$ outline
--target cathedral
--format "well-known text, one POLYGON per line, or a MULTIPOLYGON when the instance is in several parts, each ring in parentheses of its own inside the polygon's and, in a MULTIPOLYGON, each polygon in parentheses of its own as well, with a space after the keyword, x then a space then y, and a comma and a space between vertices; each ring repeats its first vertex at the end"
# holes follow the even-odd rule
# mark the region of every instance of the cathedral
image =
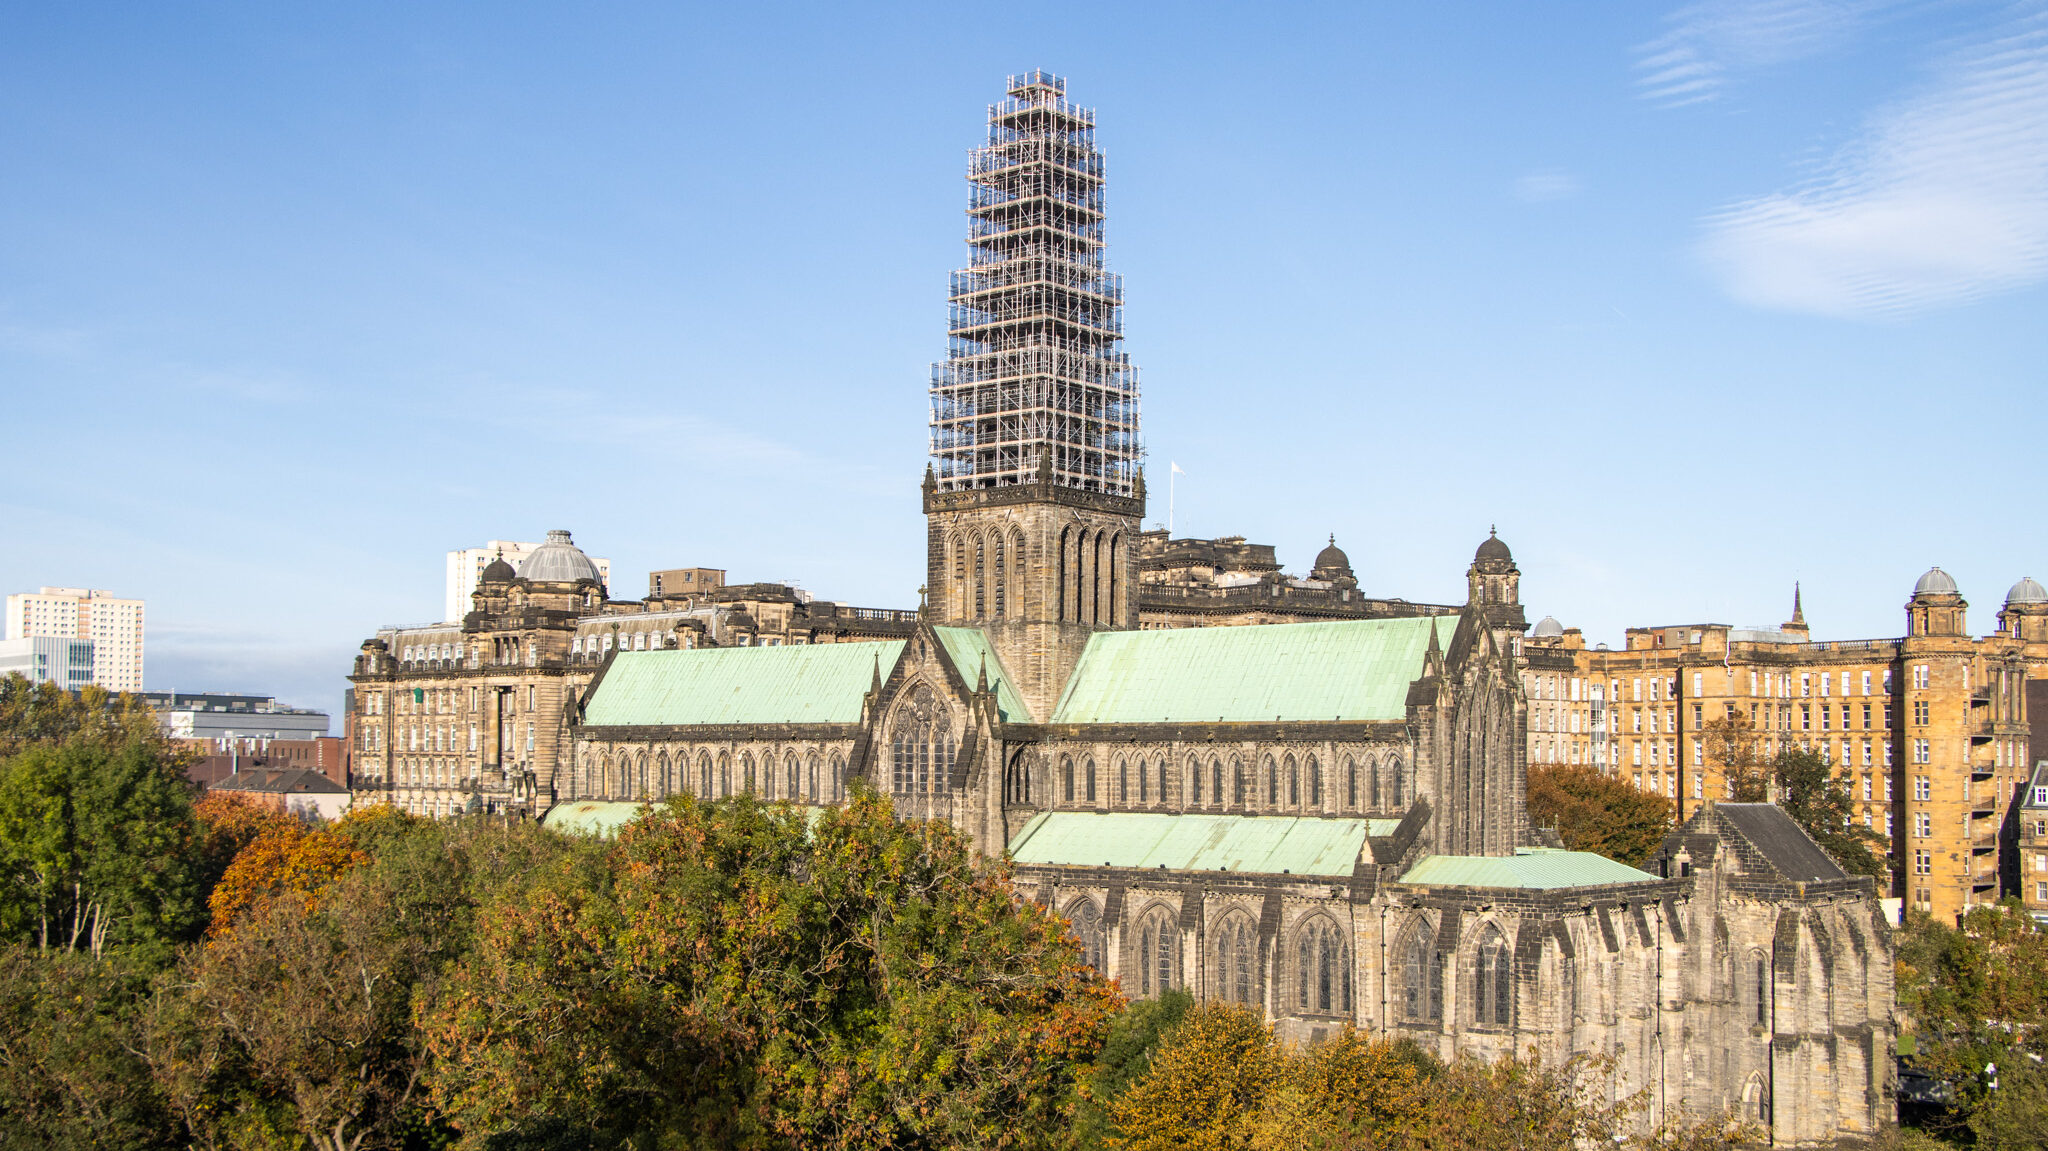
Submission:
MULTIPOLYGON (((920 486, 928 546, 921 609, 893 633, 770 646, 598 646, 557 659, 520 646, 484 651, 452 630, 455 661, 562 673, 491 704, 490 746, 518 750, 520 717, 563 745, 551 772, 519 782, 551 825, 602 829, 673 793, 835 803, 856 780, 890 795, 902 816, 946 821, 985 854, 1011 858, 1020 892, 1068 919, 1088 961, 1136 997, 1175 988, 1257 1007, 1290 1039, 1307 1043, 1347 1026, 1408 1038, 1443 1055, 1609 1054, 1614 1096, 1646 1092, 1650 1121, 1746 1116, 1789 1145, 1871 1134, 1892 1115, 1892 941, 1872 881, 1848 875, 1775 806, 1704 802, 1643 869, 1565 847, 1527 817, 1528 663, 1519 571, 1508 543, 1489 532, 1470 557, 1463 604, 1355 603, 1356 581, 1334 541, 1277 615, 1247 616, 1284 584, 1252 581, 1225 617, 1205 617, 1206 588, 1164 619, 1140 616, 1141 549, 1170 546, 1146 537, 1137 371, 1122 347, 1122 285, 1103 260, 1103 166, 1091 110, 1069 103, 1062 79, 1036 71, 1013 78, 970 162, 970 264, 952 276, 948 355, 931 376, 931 460, 920 486)), ((477 619, 570 620, 606 593, 565 532, 546 571, 492 564, 476 591, 477 619)), ((373 642, 357 663, 359 685, 382 675, 396 654, 373 642)), ((428 706, 426 690, 407 690, 400 706, 428 706)))

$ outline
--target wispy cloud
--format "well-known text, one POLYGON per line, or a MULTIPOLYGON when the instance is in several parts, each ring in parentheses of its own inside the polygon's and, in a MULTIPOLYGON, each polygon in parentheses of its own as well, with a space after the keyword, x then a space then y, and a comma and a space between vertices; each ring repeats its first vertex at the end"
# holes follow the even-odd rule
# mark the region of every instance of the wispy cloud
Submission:
POLYGON ((1552 202, 1569 198, 1576 195, 1581 189, 1581 183, 1575 175, 1558 169, 1545 169, 1527 173, 1516 179, 1513 186, 1513 192, 1517 199, 1530 203, 1552 202))
POLYGON ((1646 98, 1669 107, 1715 99, 1732 73, 1794 60, 1825 51, 1844 41, 1874 11, 1887 5, 1885 0, 1707 0, 1680 9, 1668 16, 1669 31, 1637 49, 1638 90, 1646 98))
POLYGON ((1709 218, 1701 252, 1734 297, 1757 306, 1840 316, 1887 316, 1958 303, 2048 278, 2048 11, 2037 10, 1943 61, 1925 89, 1873 117, 1859 139, 1820 165, 1810 180, 1790 190, 1737 203, 1709 218))

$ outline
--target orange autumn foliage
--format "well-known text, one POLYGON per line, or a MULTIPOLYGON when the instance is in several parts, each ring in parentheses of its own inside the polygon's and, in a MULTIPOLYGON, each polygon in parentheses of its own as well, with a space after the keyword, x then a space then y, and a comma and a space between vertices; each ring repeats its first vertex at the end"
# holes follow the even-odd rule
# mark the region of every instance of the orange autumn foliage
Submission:
POLYGON ((265 823, 229 863, 207 901, 212 920, 209 934, 218 936, 229 932, 238 921, 273 898, 288 893, 304 897, 309 907, 317 905, 319 894, 334 881, 371 858, 364 845, 393 824, 409 822, 413 818, 382 804, 351 811, 336 823, 311 826, 289 815, 265 823))

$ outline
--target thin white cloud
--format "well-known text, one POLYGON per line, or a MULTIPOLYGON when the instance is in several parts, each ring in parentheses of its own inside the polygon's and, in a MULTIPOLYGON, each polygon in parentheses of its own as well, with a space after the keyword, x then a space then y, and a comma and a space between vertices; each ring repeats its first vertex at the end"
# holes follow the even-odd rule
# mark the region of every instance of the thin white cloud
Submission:
POLYGON ((1668 32, 1637 48, 1638 90, 1646 98, 1668 107, 1716 99, 1731 73, 1791 61, 1826 51, 1849 37, 1886 0, 1707 0, 1678 9, 1667 18, 1668 32))
POLYGON ((1517 199, 1530 203, 1552 202, 1569 198, 1576 195, 1581 189, 1581 183, 1575 175, 1558 169, 1544 169, 1525 174, 1514 181, 1513 192, 1517 199))
POLYGON ((1960 303, 2048 278, 2048 11, 2037 10, 1945 60, 1926 89, 1873 117, 1858 140, 1832 157, 1802 186, 1735 204, 1709 218, 1701 253, 1734 298, 1761 307, 1839 316, 1885 316, 1960 303))

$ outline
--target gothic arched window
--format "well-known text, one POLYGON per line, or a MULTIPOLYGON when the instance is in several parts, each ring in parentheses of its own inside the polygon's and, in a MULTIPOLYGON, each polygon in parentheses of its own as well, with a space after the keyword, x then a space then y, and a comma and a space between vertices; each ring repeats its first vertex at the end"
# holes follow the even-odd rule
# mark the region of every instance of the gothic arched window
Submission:
POLYGON ((1070 756, 1062 756, 1060 763, 1062 798, 1064 802, 1073 802, 1076 796, 1074 773, 1074 766, 1070 756))
POLYGON ((1273 759, 1270 755, 1265 758, 1263 765, 1263 773, 1266 777, 1268 794, 1267 803, 1269 807, 1277 807, 1279 800, 1279 773, 1273 759))
POLYGON ((1146 766, 1140 758, 1137 768, 1139 784, 1139 804, 1146 804, 1150 803, 1150 778, 1146 766))
POLYGON ((1442 958, 1436 947, 1435 933, 1428 923, 1419 923, 1400 952, 1402 986, 1401 1009, 1403 1019, 1411 1021, 1426 1022, 1441 1020, 1441 992, 1442 958))
POLYGON ((1408 802, 1403 764, 1399 757, 1395 756, 1389 760, 1389 770, 1391 777, 1392 805, 1398 810, 1408 802))
POLYGON ((1356 809, 1358 802, 1358 774, 1356 760, 1347 755, 1345 763, 1346 793, 1345 805, 1347 809, 1356 809))
POLYGON ((1116 796, 1116 802, 1122 806, 1129 803, 1128 783, 1128 766, 1126 761, 1120 757, 1116 764, 1117 785, 1116 796))
POLYGON ((1766 1026, 1769 1022, 1769 1011, 1772 996, 1769 982, 1767 962, 1761 950, 1752 953, 1753 982, 1751 999, 1753 1003, 1753 1021, 1756 1026, 1766 1026))
POLYGON ((1084 770, 1085 792, 1085 801, 1092 804, 1096 801, 1097 794, 1096 779, 1096 764, 1092 757, 1085 759, 1084 770))
POLYGON ((1352 1011, 1350 948, 1337 926, 1325 917, 1317 916, 1309 921, 1297 934, 1296 1005, 1302 1011, 1321 1013, 1343 1013, 1352 1011))
POLYGON ((1134 957, 1137 970, 1140 994, 1147 997, 1159 994, 1178 986, 1178 930, 1173 916, 1163 908, 1157 908, 1146 915, 1137 934, 1137 949, 1134 957))
POLYGON ((729 752, 721 752, 718 757, 717 772, 717 793, 719 798, 729 797, 732 793, 731 759, 729 752))
POLYGON ((711 757, 708 752, 700 752, 697 763, 699 797, 708 801, 713 795, 713 769, 711 757))
POLYGON ((1081 945, 1083 962, 1101 972, 1106 972, 1105 956, 1106 942, 1106 932, 1100 914, 1092 900, 1084 898, 1069 907, 1068 916, 1075 937, 1081 945))
POLYGON ((928 685, 919 684, 895 713, 892 723, 893 774, 892 789, 896 794, 921 794, 944 790, 946 779, 951 770, 954 751, 948 710, 928 685))
POLYGON ((669 757, 665 749, 658 754, 656 765, 655 789, 659 797, 666 797, 669 790, 669 757))
POLYGON ((1211 764, 1212 801, 1219 807, 1223 805, 1225 793, 1223 768, 1220 758, 1212 757, 1211 764))
POLYGON ((1215 984, 1218 994, 1227 1001, 1242 1004, 1258 1003, 1255 984, 1258 942, 1256 930, 1249 916, 1236 911, 1226 918, 1217 933, 1215 984))
POLYGON ((1242 762, 1234 757, 1231 764, 1232 780, 1232 804, 1241 808, 1245 805, 1247 797, 1246 781, 1242 762))
POLYGON ((1301 800, 1300 775, 1298 766, 1292 755, 1286 755, 1283 760, 1287 784, 1287 802, 1290 807, 1299 807, 1301 800))
POLYGON ((1323 782, 1318 759, 1314 756, 1308 756, 1305 765, 1309 783, 1309 801, 1312 809, 1319 810, 1323 807, 1323 782))
POLYGON ((1513 994, 1512 955, 1498 927, 1490 927, 1482 938, 1475 956, 1474 973, 1475 1022, 1486 1025, 1511 1026, 1513 1021, 1513 994))
POLYGON ((836 751, 832 757, 830 767, 830 799, 835 802, 843 801, 845 796, 845 774, 843 757, 836 751))
POLYGON ((750 751, 742 754, 741 767, 742 788, 751 795, 756 789, 756 765, 754 757, 750 751))
POLYGON ((821 799, 820 786, 820 756, 816 751, 812 751, 808 758, 808 775, 806 795, 810 802, 816 803, 821 799))
POLYGON ((1161 804, 1170 803, 1169 768, 1167 759, 1163 757, 1157 760, 1156 769, 1158 788, 1158 799, 1161 804))
POLYGON ((1367 765, 1366 772, 1368 784, 1368 809, 1376 811, 1381 809, 1381 794, 1379 768, 1376 760, 1369 759, 1367 765))
POLYGON ((793 750, 786 753, 785 760, 785 788, 781 798, 796 799, 801 796, 801 775, 798 757, 793 750))
POLYGON ((1005 544, 1002 531, 998 530, 992 538, 992 575, 991 584, 992 614, 995 619, 1005 618, 1006 610, 1007 572, 1005 544))
POLYGON ((1190 806, 1199 806, 1202 802, 1202 780, 1201 765, 1198 759, 1191 756, 1188 762, 1188 777, 1189 781, 1188 800, 1190 806))

